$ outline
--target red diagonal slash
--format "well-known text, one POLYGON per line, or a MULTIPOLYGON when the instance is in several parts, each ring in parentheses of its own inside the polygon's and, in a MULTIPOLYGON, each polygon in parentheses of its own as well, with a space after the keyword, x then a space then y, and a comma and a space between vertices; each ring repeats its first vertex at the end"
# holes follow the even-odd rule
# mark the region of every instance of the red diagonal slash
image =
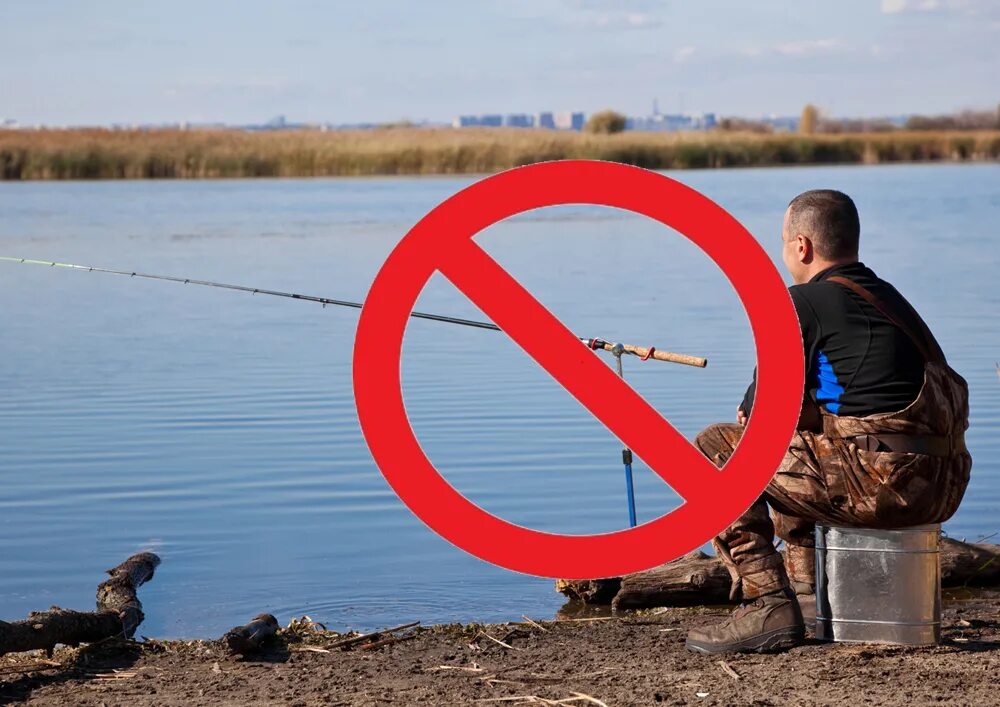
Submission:
POLYGON ((627 446, 640 457, 687 502, 708 498, 717 488, 720 472, 638 394, 615 374, 568 329, 479 246, 471 239, 454 246, 439 264, 438 270, 471 300, 544 369, 627 446))

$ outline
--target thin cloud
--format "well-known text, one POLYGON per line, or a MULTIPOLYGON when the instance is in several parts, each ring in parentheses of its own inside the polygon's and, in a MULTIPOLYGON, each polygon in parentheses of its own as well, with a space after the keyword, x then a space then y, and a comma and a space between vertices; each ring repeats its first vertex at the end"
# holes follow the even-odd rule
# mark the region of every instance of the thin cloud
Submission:
POLYGON ((655 28, 663 25, 664 21, 658 14, 662 7, 653 0, 506 0, 497 7, 507 15, 521 21, 548 21, 557 26, 595 30, 639 30, 655 28))
POLYGON ((881 13, 887 14, 946 12, 955 12, 967 14, 978 14, 982 11, 990 9, 991 0, 881 0, 881 13))
POLYGON ((657 27, 662 25, 662 21, 647 13, 628 13, 625 18, 627 24, 634 28, 638 28, 657 27))
POLYGON ((881 5, 881 12, 884 14, 896 14, 905 11, 907 6, 906 0, 882 0, 881 5))
POLYGON ((846 42, 837 38, 821 38, 788 42, 767 46, 759 46, 753 45, 742 48, 738 53, 746 57, 755 58, 766 56, 806 57, 839 54, 847 51, 851 48, 846 42))
POLYGON ((684 63, 694 55, 696 51, 695 47, 690 46, 687 46, 676 49, 673 56, 675 63, 684 63))
POLYGON ((570 20, 570 24, 581 27, 589 28, 617 30, 622 29, 648 29, 662 26, 662 20, 648 13, 640 12, 605 12, 583 11, 573 15, 570 20))
POLYGON ((660 4, 655 0, 559 0, 562 4, 573 10, 596 11, 606 12, 620 10, 626 7, 635 12, 644 12, 656 9, 660 4))
POLYGON ((833 38, 823 38, 825 39, 807 40, 790 42, 777 45, 773 49, 776 53, 788 56, 809 56, 813 55, 834 53, 843 50, 846 46, 842 40, 833 38))

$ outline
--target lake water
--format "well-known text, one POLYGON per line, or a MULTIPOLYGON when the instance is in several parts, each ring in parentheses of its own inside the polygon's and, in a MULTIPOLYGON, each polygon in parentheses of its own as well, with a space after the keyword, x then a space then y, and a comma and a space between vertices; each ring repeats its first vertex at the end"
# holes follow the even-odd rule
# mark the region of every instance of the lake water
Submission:
MULTIPOLYGON (((142 548, 160 553, 164 565, 140 594, 148 618, 139 633, 158 637, 211 637, 266 610, 283 622, 304 613, 339 630, 403 623, 551 617, 562 603, 550 581, 505 571, 468 556, 431 532, 402 505, 377 471, 359 431, 349 373, 357 311, 273 298, 111 276, 0 263, 0 618, 12 619, 53 604, 88 609, 103 570, 142 548)), ((347 299, 363 298, 381 262, 407 230, 436 204, 474 179, 446 178, 0 184, 0 254, 212 279, 347 299)), ((850 167, 688 172, 672 175, 711 197, 737 217, 777 259, 783 206, 799 191, 817 187, 841 188, 856 197, 863 218, 863 260, 904 292, 923 314, 971 389, 973 478, 965 503, 946 528, 951 535, 973 539, 1000 530, 1000 385, 994 363, 1000 356, 1000 246, 1000 165, 850 167)), ((476 240, 576 333, 707 356, 707 370, 626 358, 625 378, 689 438, 714 421, 731 419, 755 362, 746 316, 724 276, 685 238, 639 216, 603 208, 563 207, 530 213, 487 229, 476 240)), ((513 522, 548 531, 591 534, 626 527, 627 515, 619 446, 612 435, 507 338, 498 333, 412 319, 404 341, 403 390, 413 427, 428 456, 451 484, 482 507, 513 522)), ((417 304, 423 310, 477 319, 483 315, 445 280, 435 275, 417 304)), ((662 514, 678 502, 667 486, 638 462, 636 492, 640 522, 662 514)))

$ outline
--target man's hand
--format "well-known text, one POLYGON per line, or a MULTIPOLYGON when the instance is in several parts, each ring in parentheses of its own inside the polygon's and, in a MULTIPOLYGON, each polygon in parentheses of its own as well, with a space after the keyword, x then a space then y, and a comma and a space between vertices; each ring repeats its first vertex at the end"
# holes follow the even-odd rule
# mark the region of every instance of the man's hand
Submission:
POLYGON ((741 406, 737 408, 736 415, 737 422, 742 426, 746 426, 748 421, 748 417, 746 413, 741 406))
POLYGON ((823 431, 822 415, 819 407, 807 394, 803 401, 797 426, 797 430, 802 431, 809 431, 819 433, 823 431))

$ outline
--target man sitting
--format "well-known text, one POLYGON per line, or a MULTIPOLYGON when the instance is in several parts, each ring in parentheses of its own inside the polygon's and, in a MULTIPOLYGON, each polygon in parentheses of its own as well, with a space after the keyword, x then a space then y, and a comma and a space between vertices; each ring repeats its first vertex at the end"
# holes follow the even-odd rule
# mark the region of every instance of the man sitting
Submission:
MULTIPOLYGON (((880 279, 858 259, 860 224, 855 204, 846 194, 830 190, 813 190, 792 199, 783 222, 783 260, 795 283, 789 290, 800 321, 806 359, 806 381, 800 425, 781 464, 761 498, 713 542, 734 579, 734 598, 741 589, 744 602, 722 625, 688 633, 687 648, 706 653, 773 650, 794 646, 805 638, 800 601, 805 605, 814 593, 814 523, 875 528, 897 528, 945 521, 956 511, 968 482, 972 462, 962 440, 968 424, 967 383, 947 365, 943 352, 920 316, 890 284, 880 279), (786 543, 782 558, 773 545, 775 532, 786 543)), ((704 429, 695 440, 696 447, 721 467, 736 448, 753 405, 755 380, 737 411, 737 424, 717 424, 704 429)))

